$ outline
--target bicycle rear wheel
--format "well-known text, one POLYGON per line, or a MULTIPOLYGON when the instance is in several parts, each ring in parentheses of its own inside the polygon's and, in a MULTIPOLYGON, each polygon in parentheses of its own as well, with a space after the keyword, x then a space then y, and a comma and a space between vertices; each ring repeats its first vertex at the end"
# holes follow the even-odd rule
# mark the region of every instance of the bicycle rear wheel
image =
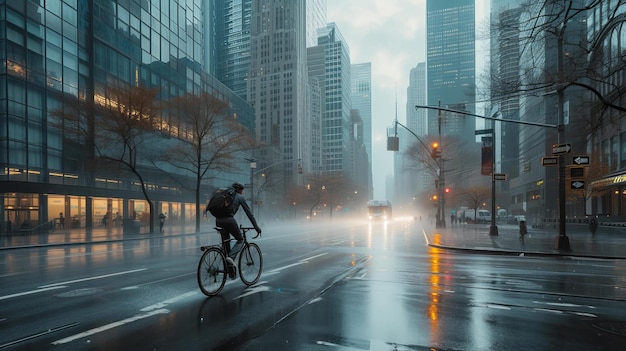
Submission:
POLYGON ((238 269, 239 267, 239 275, 243 283, 248 286, 257 283, 261 275, 262 269, 262 257, 260 249, 258 245, 254 243, 247 243, 242 249, 239 256, 238 269))
POLYGON ((208 296, 213 296, 218 294, 224 287, 226 281, 227 271, 226 260, 221 250, 215 247, 210 247, 202 255, 198 265, 197 276, 198 285, 203 293, 208 296))

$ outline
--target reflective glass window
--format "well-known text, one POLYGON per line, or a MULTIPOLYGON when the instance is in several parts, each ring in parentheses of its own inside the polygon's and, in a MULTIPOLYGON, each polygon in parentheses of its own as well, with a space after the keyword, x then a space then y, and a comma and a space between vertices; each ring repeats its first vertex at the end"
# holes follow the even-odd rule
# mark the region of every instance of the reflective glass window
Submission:
POLYGON ((61 15, 62 5, 61 1, 56 0, 58 1, 46 1, 46 9, 47 11, 60 17, 61 15))
POLYGON ((51 29, 57 32, 61 32, 62 28, 62 23, 61 18, 49 12, 46 12, 46 21, 45 23, 47 28, 51 29))
POLYGON ((11 140, 9 142, 9 164, 14 165, 19 165, 26 166, 26 160, 27 148, 25 143, 11 140))
POLYGON ((33 145, 32 142, 29 146, 28 153, 28 164, 29 168, 42 168, 43 166, 42 159, 43 161, 42 147, 39 145, 33 145))

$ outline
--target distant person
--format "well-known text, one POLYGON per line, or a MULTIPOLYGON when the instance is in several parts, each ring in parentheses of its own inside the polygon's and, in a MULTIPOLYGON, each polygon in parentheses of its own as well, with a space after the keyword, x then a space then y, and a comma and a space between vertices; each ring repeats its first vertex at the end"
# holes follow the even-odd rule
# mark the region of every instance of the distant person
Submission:
POLYGON ((62 212, 59 215, 59 228, 61 229, 65 229, 65 219, 62 212))
POLYGON ((159 220, 160 232, 163 233, 163 229, 166 216, 165 217, 164 213, 161 213, 159 216, 159 220))
MULTIPOLYGON (((245 198, 242 194, 244 189, 244 185, 238 182, 232 183, 232 188, 235 189, 233 202, 230 208, 232 209, 226 214, 218 216, 214 215, 216 219, 216 226, 223 228, 220 232, 222 238, 222 242, 226 242, 224 248, 227 254, 228 265, 235 266, 234 259, 242 248, 243 242, 243 237, 238 224, 234 217, 241 206, 258 234, 261 234, 261 229, 258 225, 252 212, 245 198), (231 249, 229 241, 231 234, 236 240, 235 245, 231 249)), ((210 200, 203 216, 207 216, 211 202, 210 200)), ((231 278, 234 277, 234 272, 231 272, 231 278)))

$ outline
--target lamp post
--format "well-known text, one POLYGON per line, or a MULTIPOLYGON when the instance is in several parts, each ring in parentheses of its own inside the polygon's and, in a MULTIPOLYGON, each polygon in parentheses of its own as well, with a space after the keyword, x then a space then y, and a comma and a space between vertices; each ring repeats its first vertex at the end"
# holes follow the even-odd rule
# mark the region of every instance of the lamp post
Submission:
MULTIPOLYGON (((566 209, 565 182, 565 154, 561 152, 558 156, 558 199, 559 221, 559 234, 556 239, 555 248, 558 250, 571 251, 568 235, 566 235, 566 217, 565 213, 566 209)), ((562 85, 557 89, 558 103, 558 142, 563 143, 565 138, 564 131, 565 120, 564 109, 564 88, 562 85)), ((560 80, 563 76, 563 36, 565 32, 565 22, 557 33, 557 71, 560 80)))
POLYGON ((250 169, 250 201, 250 205, 252 213, 254 214, 254 169, 256 169, 257 165, 254 159, 245 159, 251 163, 249 163, 250 169))

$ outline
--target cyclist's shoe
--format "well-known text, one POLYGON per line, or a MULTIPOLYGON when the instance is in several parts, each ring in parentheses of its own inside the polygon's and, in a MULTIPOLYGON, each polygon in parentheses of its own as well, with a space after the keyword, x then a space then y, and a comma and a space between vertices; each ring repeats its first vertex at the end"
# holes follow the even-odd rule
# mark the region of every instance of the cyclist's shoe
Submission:
POLYGON ((235 278, 236 276, 236 266, 234 260, 230 257, 226 257, 226 259, 228 266, 228 274, 230 278, 235 278))

